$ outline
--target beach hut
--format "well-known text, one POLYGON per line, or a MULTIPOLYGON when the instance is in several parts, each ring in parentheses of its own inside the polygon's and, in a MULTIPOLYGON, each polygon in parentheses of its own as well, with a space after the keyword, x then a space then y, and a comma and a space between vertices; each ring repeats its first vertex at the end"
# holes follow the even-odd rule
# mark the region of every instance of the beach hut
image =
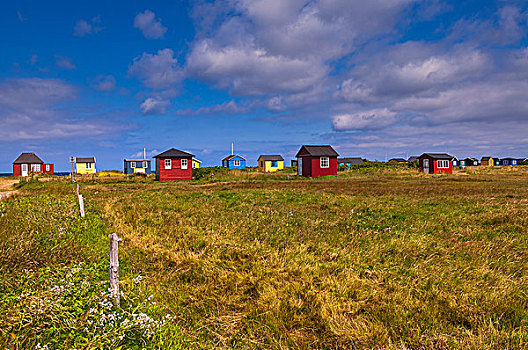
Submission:
POLYGON ((246 168, 246 159, 243 157, 239 155, 235 154, 223 158, 222 161, 222 166, 226 168, 233 169, 242 169, 246 168))
POLYGON ((163 181, 191 180, 193 176, 192 163, 192 159, 194 155, 186 152, 172 148, 153 157, 155 160, 155 164, 156 180, 163 181))
POLYGON ((408 161, 409 163, 414 161, 418 161, 418 158, 420 157, 416 156, 411 156, 407 159, 407 163, 408 161))
POLYGON ((495 165, 494 160, 494 158, 490 156, 485 156, 481 158, 480 162, 481 166, 493 166, 495 165))
POLYGON ((518 159, 516 158, 511 158, 507 157, 509 158, 502 158, 501 161, 501 165, 506 166, 517 166, 518 164, 518 159))
POLYGON ((17 158, 13 163, 13 176, 28 176, 32 174, 46 173, 50 174, 54 174, 54 164, 50 163, 44 163, 36 154, 29 152, 25 152, 21 154, 17 158))
POLYGON ((338 165, 346 165, 348 169, 351 169, 352 164, 353 165, 357 165, 365 163, 364 162, 362 158, 358 157, 344 157, 340 158, 337 158, 337 161, 338 165))
POLYGON ((258 168, 259 171, 270 172, 274 172, 279 170, 284 169, 284 160, 282 156, 280 155, 260 155, 258 159, 257 158, 258 168))
POLYGON ((469 157, 464 159, 464 163, 466 167, 469 166, 478 166, 479 164, 479 160, 476 158, 469 157))
POLYGON ((95 174, 96 172, 96 158, 94 157, 76 157, 75 160, 75 170, 77 174, 95 174))
POLYGON ((387 162, 392 163, 406 163, 407 161, 405 159, 401 158, 392 158, 387 162))
POLYGON ((454 158, 453 156, 452 162, 452 166, 453 168, 462 166, 460 164, 460 163, 459 159, 455 156, 454 158))
POLYGON ((432 174, 447 173, 452 174, 452 162, 453 156, 445 153, 423 153, 419 158, 419 167, 420 171, 428 174, 432 174))
POLYGON ((337 161, 338 153, 329 145, 303 145, 298 152, 296 156, 298 161, 298 175, 306 177, 315 177, 333 175, 337 175, 337 161))
POLYGON ((124 159, 124 174, 138 174, 136 173, 145 174, 151 174, 151 160, 149 159, 124 159))
POLYGON ((200 168, 200 164, 203 162, 195 158, 193 158, 192 161, 192 168, 195 169, 200 168))

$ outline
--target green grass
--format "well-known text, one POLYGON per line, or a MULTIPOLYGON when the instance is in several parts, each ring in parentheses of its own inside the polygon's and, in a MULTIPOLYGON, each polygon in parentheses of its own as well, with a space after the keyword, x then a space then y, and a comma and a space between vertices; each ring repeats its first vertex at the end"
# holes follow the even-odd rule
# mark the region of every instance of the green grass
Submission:
MULTIPOLYGON (((527 347, 528 305, 526 294, 528 283, 528 209, 528 168, 480 170, 475 174, 427 176, 405 169, 379 169, 347 171, 333 178, 294 181, 285 174, 224 174, 225 178, 181 183, 159 183, 146 180, 98 180, 81 184, 87 207, 87 219, 79 220, 68 183, 30 183, 19 188, 21 195, 0 203, 2 233, 0 247, 1 264, 9 267, 1 279, 0 297, 13 300, 30 290, 44 290, 36 295, 42 298, 48 289, 37 284, 49 285, 72 268, 79 269, 79 280, 107 288, 107 236, 114 231, 121 237, 122 287, 125 298, 124 314, 139 306, 154 320, 162 321, 165 313, 177 316, 155 330, 152 337, 145 337, 136 329, 93 329, 91 337, 107 347, 124 346, 226 348, 424 348, 514 349, 527 347), (110 335, 130 332, 122 344, 110 335), (59 240, 56 236, 62 226, 69 236, 59 240), (140 274, 144 277, 138 286, 132 280, 140 274)), ((54 324, 56 331, 29 331, 26 327, 6 328, 25 306, 21 301, 3 302, 0 307, 0 324, 5 345, 15 339, 20 344, 88 344, 70 339, 81 337, 86 309, 101 302, 91 290, 78 289, 73 298, 80 303, 79 311, 66 318, 80 327, 66 328, 63 321, 54 324)), ((35 316, 30 317, 32 330, 50 323, 35 316)), ((60 305, 69 303, 68 295, 60 295, 60 305)))

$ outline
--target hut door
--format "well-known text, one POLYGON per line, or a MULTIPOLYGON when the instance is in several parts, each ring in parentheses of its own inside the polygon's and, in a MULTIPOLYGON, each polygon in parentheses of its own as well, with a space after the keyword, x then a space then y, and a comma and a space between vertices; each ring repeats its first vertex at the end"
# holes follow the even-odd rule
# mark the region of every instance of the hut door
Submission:
POLYGON ((424 171, 425 173, 429 173, 429 159, 424 159, 423 163, 424 167, 424 171))
POLYGON ((21 164, 21 176, 28 176, 28 164, 21 164))
POLYGON ((298 159, 298 165, 297 163, 298 171, 298 175, 301 176, 302 176, 302 167, 303 169, 302 159, 300 156, 298 159))

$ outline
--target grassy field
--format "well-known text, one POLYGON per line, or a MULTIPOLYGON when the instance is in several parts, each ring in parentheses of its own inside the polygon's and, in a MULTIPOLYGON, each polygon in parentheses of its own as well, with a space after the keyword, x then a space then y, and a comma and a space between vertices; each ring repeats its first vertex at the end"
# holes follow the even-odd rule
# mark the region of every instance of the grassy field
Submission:
POLYGON ((81 220, 68 179, 19 185, 17 195, 0 202, 0 346, 11 348, 118 348, 247 348, 520 349, 528 346, 528 168, 480 169, 448 176, 427 176, 408 169, 342 172, 338 177, 307 180, 286 173, 267 176, 256 173, 216 174, 214 183, 208 175, 196 182, 160 183, 145 178, 80 180, 88 216, 81 220), (108 302, 108 234, 115 231, 121 238, 122 309, 116 309, 108 302))

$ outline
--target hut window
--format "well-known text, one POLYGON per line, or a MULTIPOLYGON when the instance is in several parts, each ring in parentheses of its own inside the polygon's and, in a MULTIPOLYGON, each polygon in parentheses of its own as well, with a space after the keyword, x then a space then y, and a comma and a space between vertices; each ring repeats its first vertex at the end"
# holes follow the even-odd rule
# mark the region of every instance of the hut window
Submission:
POLYGON ((51 165, 47 164, 45 166, 45 171, 50 171, 50 166, 51 165))
POLYGON ((321 157, 320 160, 320 167, 323 168, 329 168, 329 158, 327 157, 321 157))
POLYGON ((143 161, 143 168, 147 168, 148 166, 147 161, 143 161))
POLYGON ((439 160, 438 163, 438 168, 449 168, 449 161, 445 160, 439 160))
POLYGON ((188 167, 188 160, 186 159, 182 159, 181 162, 181 168, 183 169, 187 169, 188 167))
POLYGON ((171 169, 171 159, 165 159, 164 162, 165 169, 171 169))
POLYGON ((234 160, 234 166, 240 166, 240 160, 234 160))
POLYGON ((32 164, 31 167, 31 171, 34 172, 40 172, 41 168, 40 164, 32 164))
POLYGON ((276 161, 272 161, 271 163, 271 167, 278 167, 278 162, 276 161))
POLYGON ((86 170, 87 169, 91 169, 92 167, 92 163, 85 163, 86 170))
POLYGON ((131 163, 131 167, 132 169, 136 168, 136 162, 132 161, 133 162, 129 162, 131 163))

